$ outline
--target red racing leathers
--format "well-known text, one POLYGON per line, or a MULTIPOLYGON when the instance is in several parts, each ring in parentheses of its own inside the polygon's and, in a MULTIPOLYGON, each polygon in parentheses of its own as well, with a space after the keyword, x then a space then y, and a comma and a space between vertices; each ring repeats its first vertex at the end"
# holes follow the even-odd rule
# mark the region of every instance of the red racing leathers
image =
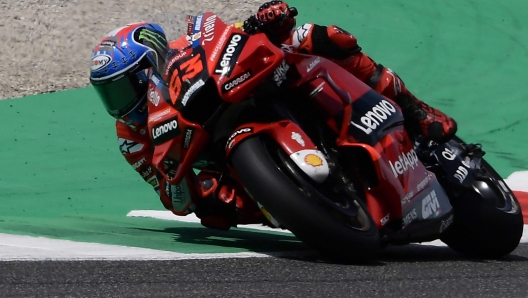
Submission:
POLYGON ((242 187, 235 183, 226 182, 221 185, 218 184, 220 174, 212 171, 203 170, 197 176, 192 173, 186 176, 186 181, 178 185, 171 185, 156 169, 152 164, 154 146, 145 125, 135 130, 116 120, 116 129, 120 151, 134 170, 138 172, 143 179, 152 186, 158 195, 164 207, 177 215, 183 216, 193 212, 201 219, 201 223, 205 226, 218 229, 227 229, 238 224, 260 223, 264 220, 262 214, 256 205, 245 193, 242 187))
POLYGON ((238 224, 263 223, 264 219, 262 213, 241 187, 228 178, 222 179, 222 184, 217 183, 220 179, 220 173, 208 170, 203 170, 196 176, 193 171, 187 175, 184 182, 178 185, 172 185, 160 174, 152 163, 154 146, 148 131, 146 122, 135 130, 116 120, 116 129, 120 151, 133 169, 139 173, 143 180, 151 185, 159 196, 164 207, 176 215, 184 216, 194 212, 201 220, 202 225, 212 228, 226 230, 238 224))
POLYGON ((322 26, 311 23, 307 23, 294 30, 288 39, 282 43, 282 50, 317 55, 330 59, 364 82, 379 93, 395 101, 402 108, 407 124, 407 128, 416 133, 421 134, 435 141, 443 142, 451 138, 456 132, 456 122, 449 116, 417 99, 407 88, 398 75, 390 69, 374 61, 368 56, 362 52, 355 36, 336 26, 322 26))
POLYGON ((179 210, 175 210, 172 205, 172 196, 167 190, 167 181, 160 176, 152 164, 152 160, 154 149, 150 136, 145 125, 135 130, 116 120, 116 129, 120 151, 134 170, 138 172, 145 182, 149 183, 159 195, 161 201, 165 208, 172 211, 178 215, 186 215, 191 211, 192 205, 191 203, 187 208, 179 208, 179 210))

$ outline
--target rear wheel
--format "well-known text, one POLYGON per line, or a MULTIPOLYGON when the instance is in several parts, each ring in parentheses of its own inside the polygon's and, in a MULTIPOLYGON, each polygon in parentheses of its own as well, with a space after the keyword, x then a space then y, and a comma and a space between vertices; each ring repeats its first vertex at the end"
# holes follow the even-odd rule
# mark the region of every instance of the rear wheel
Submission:
POLYGON ((272 139, 255 136, 247 139, 240 143, 231 154, 231 162, 237 174, 251 196, 262 204, 282 225, 288 229, 301 240, 326 256, 342 260, 365 261, 372 258, 378 252, 380 245, 378 230, 362 201, 353 193, 349 192, 345 194, 336 192, 328 185, 317 185, 310 180, 272 139))
POLYGON ((485 258, 497 258, 511 253, 518 245, 523 232, 523 218, 520 205, 513 193, 499 175, 486 161, 482 160, 481 175, 479 181, 473 184, 473 189, 467 189, 457 192, 452 191, 450 196, 454 211, 454 223, 440 239, 456 251, 467 255, 485 258))

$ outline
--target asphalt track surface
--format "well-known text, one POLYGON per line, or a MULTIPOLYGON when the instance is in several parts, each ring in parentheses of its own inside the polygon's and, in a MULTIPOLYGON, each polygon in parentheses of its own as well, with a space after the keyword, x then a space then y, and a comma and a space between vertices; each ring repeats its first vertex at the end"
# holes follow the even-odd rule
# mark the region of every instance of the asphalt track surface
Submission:
MULTIPOLYGON (((468 259, 445 247, 417 246, 391 247, 382 252, 378 261, 366 265, 332 264, 313 257, 291 259, 285 258, 261 258, 165 261, 18 261, 0 262, 0 297, 528 297, 528 244, 521 244, 512 254, 500 260, 468 259)), ((377 60, 398 71, 414 92, 432 105, 440 107, 459 120, 461 135, 486 144, 491 164, 500 166, 499 171, 505 176, 516 170, 526 170, 526 91, 522 87, 528 53, 526 41, 526 11, 524 1, 514 0, 508 2, 480 1, 444 1, 427 5, 411 1, 397 1, 390 5, 384 2, 356 3, 345 1, 324 1, 324 9, 313 9, 304 15, 306 20, 327 24, 328 19, 344 25, 358 35, 365 50, 377 60), (351 23, 335 18, 336 13, 345 10, 353 16, 351 23), (497 106, 512 108, 497 116, 497 106), (494 99, 488 105, 483 99, 494 99)), ((60 136, 54 139, 58 133, 34 129, 30 134, 23 134, 35 121, 27 121, 15 127, 16 137, 12 143, 3 142, 4 156, 11 157, 2 168, 19 170, 14 181, 7 174, 1 178, 5 191, 16 187, 20 194, 1 197, 13 200, 13 205, 3 205, 2 218, 4 225, 17 216, 24 220, 31 219, 44 224, 52 219, 39 217, 44 207, 66 205, 58 199, 70 200, 70 192, 79 188, 73 182, 83 185, 71 199, 73 206, 68 214, 102 213, 113 208, 122 213, 121 201, 91 206, 89 198, 102 197, 95 189, 104 190, 105 196, 118 197, 119 191, 104 187, 120 179, 137 183, 137 178, 120 178, 112 173, 94 183, 91 168, 68 166, 68 177, 60 177, 61 183, 70 187, 58 195, 49 193, 58 186, 46 179, 47 175, 34 176, 40 168, 58 170, 31 156, 17 157, 15 152, 23 152, 12 144, 21 144, 20 135, 29 136, 25 148, 37 148, 36 141, 41 140, 47 147, 68 135, 70 144, 77 144, 60 156, 72 165, 82 145, 94 151, 102 159, 114 145, 94 138, 103 149, 91 148, 89 135, 79 134, 86 126, 92 128, 99 120, 80 113, 71 116, 70 123, 76 123, 73 118, 86 119, 86 123, 71 129, 50 115, 49 106, 33 116, 33 110, 16 110, 18 102, 13 109, 4 109, 4 113, 35 120, 62 128, 60 136), (31 208, 21 209, 16 203, 32 198, 31 208), (26 175, 22 170, 31 166, 26 175), (94 190, 85 186, 92 183, 94 190), (12 215, 16 211, 26 213, 12 215)), ((142 208, 143 200, 139 195, 134 208, 142 208)), ((88 109, 86 113, 100 115, 100 110, 88 109)), ((116 168, 122 165, 123 173, 130 173, 120 161, 116 168)), ((111 125, 101 126, 101 131, 109 131, 111 125)), ((301 0, 291 2, 302 9, 301 0)), ((100 170, 101 163, 89 161, 100 170)), ((62 112, 60 120, 69 116, 62 112)), ((65 101, 63 109, 70 108, 65 101)), ((78 103, 72 97, 72 105, 78 103)))
POLYGON ((132 262, 128 261, 20 262, 0 262, 0 297, 304 297, 523 297, 528 297, 527 269, 528 265, 528 244, 521 244, 512 254, 500 260, 483 260, 466 258, 445 247, 411 245, 399 247, 389 247, 381 253, 378 261, 363 265, 329 263, 315 257, 295 258, 262 258, 132 262))

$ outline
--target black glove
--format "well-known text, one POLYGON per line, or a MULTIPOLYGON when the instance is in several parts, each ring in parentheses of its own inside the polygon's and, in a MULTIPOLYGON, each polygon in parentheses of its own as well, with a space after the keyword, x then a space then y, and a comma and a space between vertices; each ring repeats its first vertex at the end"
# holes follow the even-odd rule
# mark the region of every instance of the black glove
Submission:
POLYGON ((197 217, 201 219, 201 224, 209 228, 224 230, 229 230, 231 226, 236 226, 237 221, 236 202, 232 195, 232 193, 227 185, 219 185, 218 181, 214 178, 209 177, 204 178, 209 175, 205 172, 200 180, 200 197, 195 200, 196 209, 194 211, 197 217))
POLYGON ((254 14, 244 21, 243 28, 244 31, 249 34, 253 34, 257 33, 261 25, 256 16, 254 14))

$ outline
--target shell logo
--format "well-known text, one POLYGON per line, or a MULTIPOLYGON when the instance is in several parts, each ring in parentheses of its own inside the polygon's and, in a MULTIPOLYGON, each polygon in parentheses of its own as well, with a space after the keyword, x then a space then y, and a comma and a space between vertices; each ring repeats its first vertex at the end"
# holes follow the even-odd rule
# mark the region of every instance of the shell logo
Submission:
POLYGON ((309 154, 307 155, 306 155, 304 160, 307 164, 312 166, 315 167, 322 166, 323 164, 323 160, 318 156, 314 154, 309 154))
POLYGON ((201 32, 197 32, 199 33, 195 33, 192 37, 192 41, 195 41, 201 38, 201 32))

